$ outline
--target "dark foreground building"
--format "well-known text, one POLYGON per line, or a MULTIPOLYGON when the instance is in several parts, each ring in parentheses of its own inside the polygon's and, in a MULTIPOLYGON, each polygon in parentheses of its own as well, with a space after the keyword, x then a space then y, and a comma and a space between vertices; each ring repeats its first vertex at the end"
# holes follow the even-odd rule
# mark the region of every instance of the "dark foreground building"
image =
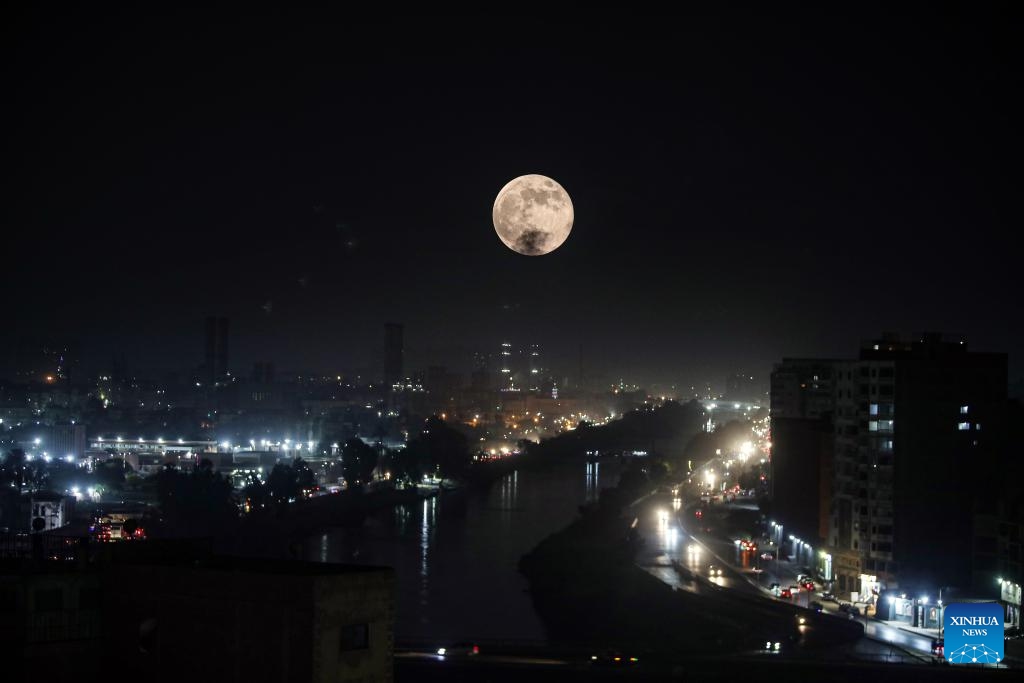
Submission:
POLYGON ((197 546, 146 541, 92 546, 77 538, 8 536, 0 540, 0 640, 4 645, 4 680, 43 680, 54 676, 70 680, 139 681, 392 681, 394 578, 392 569, 331 564, 213 556, 197 546))

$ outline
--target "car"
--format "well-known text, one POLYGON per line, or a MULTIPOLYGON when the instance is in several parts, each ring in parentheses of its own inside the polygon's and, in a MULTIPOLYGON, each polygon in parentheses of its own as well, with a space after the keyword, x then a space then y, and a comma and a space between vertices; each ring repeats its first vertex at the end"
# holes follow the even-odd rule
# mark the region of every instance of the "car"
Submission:
POLYGON ((770 654, 780 654, 785 641, 773 641, 769 640, 765 641, 764 652, 770 654))
POLYGON ((791 588, 782 588, 779 594, 779 597, 785 599, 792 599, 793 595, 791 588))
POLYGON ((781 591, 781 588, 779 583, 771 583, 768 588, 769 592, 778 597, 781 591))
POLYGON ((941 659, 944 659, 944 639, 941 638, 937 639, 933 639, 931 649, 933 655, 941 659))
POLYGON ((823 606, 821 602, 816 601, 812 601, 809 606, 814 612, 821 613, 823 610, 823 606))
POLYGON ((479 654, 479 647, 476 643, 462 641, 448 646, 437 648, 437 654, 444 657, 474 656, 479 654))
POLYGON ((802 584, 807 581, 811 579, 810 578, 807 574, 803 573, 799 573, 796 578, 797 582, 801 584, 802 584))
POLYGON ((709 566, 709 576, 714 577, 721 577, 723 574, 722 568, 714 565, 709 566))
POLYGON ((803 588, 809 592, 815 592, 815 584, 811 581, 807 580, 809 581, 805 581, 801 584, 803 588))
POLYGON ((820 596, 821 599, 825 601, 837 603, 838 604, 839 602, 836 596, 831 592, 823 592, 820 596))
POLYGON ((760 555, 761 559, 769 561, 774 560, 775 558, 774 554, 771 552, 765 552, 760 555))

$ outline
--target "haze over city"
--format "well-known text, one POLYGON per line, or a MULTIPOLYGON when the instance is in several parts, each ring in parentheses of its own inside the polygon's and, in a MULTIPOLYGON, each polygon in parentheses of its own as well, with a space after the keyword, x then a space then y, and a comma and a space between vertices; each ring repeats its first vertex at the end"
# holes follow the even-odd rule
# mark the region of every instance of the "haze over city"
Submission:
POLYGON ((14 176, 4 213, 0 363, 0 633, 14 655, 0 663, 3 680, 468 680, 717 679, 742 676, 848 681, 1002 676, 1024 665, 1020 623, 1024 559, 1024 321, 1017 244, 1024 149, 1019 9, 997 2, 981 6, 700 12, 652 19, 594 11, 584 20, 400 16, 377 21, 331 16, 20 10, 3 29, 10 120, 4 137, 14 176))

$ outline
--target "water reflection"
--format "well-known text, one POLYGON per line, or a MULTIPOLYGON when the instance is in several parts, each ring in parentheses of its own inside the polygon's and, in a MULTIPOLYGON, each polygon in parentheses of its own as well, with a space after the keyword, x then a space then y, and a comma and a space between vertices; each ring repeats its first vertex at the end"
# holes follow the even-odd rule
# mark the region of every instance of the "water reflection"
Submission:
POLYGON ((588 462, 586 465, 586 473, 585 477, 586 489, 585 502, 596 502, 600 494, 600 462, 588 462))
MULTIPOLYGON (((561 529, 578 516, 578 505, 595 498, 599 491, 597 463, 575 463, 540 471, 517 471, 504 476, 485 489, 472 489, 371 513, 361 527, 335 529, 308 539, 306 555, 308 559, 392 566, 398 575, 395 638, 408 640, 517 639, 542 640, 546 637, 518 568, 519 559, 549 534, 561 529), (485 601, 489 609, 478 609, 485 601)), ((604 486, 616 484, 617 468, 614 463, 604 466, 604 486)))
POLYGON ((420 529, 420 593, 420 605, 425 607, 429 602, 430 547, 437 516, 437 498, 423 499, 420 529))
POLYGON ((517 470, 499 480, 498 493, 498 508, 504 511, 509 512, 513 511, 518 505, 518 472, 517 470))

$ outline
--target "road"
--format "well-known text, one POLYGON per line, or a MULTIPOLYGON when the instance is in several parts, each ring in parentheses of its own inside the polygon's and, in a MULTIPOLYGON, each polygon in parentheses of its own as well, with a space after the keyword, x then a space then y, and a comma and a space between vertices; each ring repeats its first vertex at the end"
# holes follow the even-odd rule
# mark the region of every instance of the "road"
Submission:
MULTIPOLYGON (((820 601, 816 593, 800 590, 789 600, 778 599, 767 589, 773 582, 785 587, 795 585, 800 568, 784 560, 763 561, 759 556, 765 550, 744 551, 713 524, 709 525, 707 512, 698 518, 696 514, 699 505, 684 505, 679 497, 659 495, 646 499, 633 510, 638 517, 641 531, 647 541, 646 548, 637 558, 637 563, 649 573, 674 588, 704 595, 712 595, 722 590, 767 600, 789 602, 796 608, 808 608, 811 602, 820 601)), ((909 656, 897 655, 902 660, 931 661, 931 639, 870 619, 860 618, 868 642, 858 643, 856 650, 868 658, 893 657, 893 646, 908 650, 909 656)), ((752 500, 740 498, 734 503, 721 503, 712 508, 754 511, 756 507, 752 500)), ((836 603, 822 603, 824 612, 843 618, 836 603)))

